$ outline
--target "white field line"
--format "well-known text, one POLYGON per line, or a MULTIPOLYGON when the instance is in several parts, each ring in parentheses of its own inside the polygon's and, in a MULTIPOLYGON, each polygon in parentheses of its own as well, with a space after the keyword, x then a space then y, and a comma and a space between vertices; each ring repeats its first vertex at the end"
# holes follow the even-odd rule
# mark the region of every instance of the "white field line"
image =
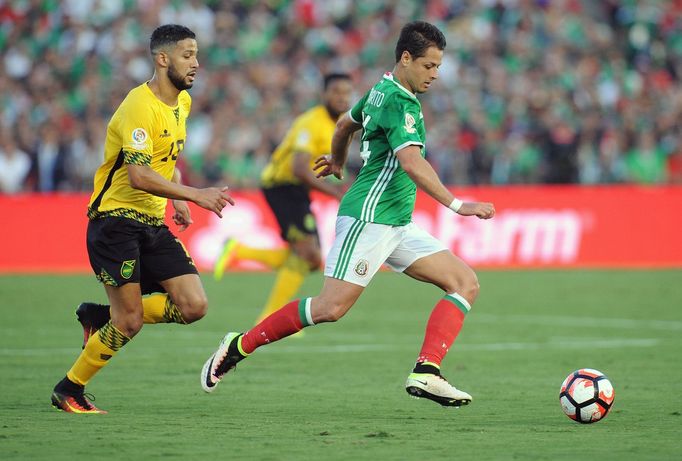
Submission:
MULTIPOLYGON (((682 321, 652 319, 648 320, 563 316, 503 315, 480 313, 474 313, 476 320, 485 323, 495 323, 552 326, 558 327, 605 328, 633 330, 682 331, 682 321)), ((458 344, 455 349, 465 351, 523 351, 547 348, 562 349, 591 347, 596 348, 639 347, 653 347, 661 342, 654 338, 634 339, 630 338, 601 340, 590 338, 583 339, 555 338, 545 342, 537 342, 533 343, 521 342, 470 344, 458 344)), ((398 344, 355 344, 321 346, 296 346, 281 344, 276 347, 261 349, 274 353, 284 353, 299 351, 310 353, 338 353, 384 351, 414 349, 414 345, 398 344)), ((9 357, 52 355, 77 355, 77 350, 73 348, 0 348, 0 356, 9 357)), ((224 332, 197 331, 185 328, 173 331, 173 335, 182 340, 201 337, 212 337, 219 338, 224 332)), ((168 332, 151 328, 145 328, 143 334, 166 339, 168 332)), ((0 337, 9 337, 16 336, 17 330, 0 328, 0 337)), ((185 350, 206 352, 205 348, 185 347, 185 350)), ((33 332, 41 336, 40 328, 33 332)), ((54 331, 45 329, 45 335, 54 331)))
MULTIPOLYGON (((457 345, 454 349, 458 351, 527 351, 553 349, 557 350, 599 348, 603 349, 629 347, 640 348, 657 346, 662 342, 658 339, 650 338, 643 339, 573 340, 558 339, 545 342, 519 342, 497 343, 465 344, 457 345)), ((397 343, 395 344, 346 344, 323 346, 290 345, 280 344, 271 348, 262 348, 258 353, 318 353, 323 354, 336 353, 368 352, 410 350, 415 349, 415 345, 397 343)), ((79 349, 75 348, 0 348, 0 356, 13 357, 53 355, 77 355, 79 349)), ((210 354, 210 349, 196 347, 182 348, 187 352, 199 352, 210 354)), ((159 349, 162 347, 154 347, 151 349, 159 349)))
MULTIPOLYGON (((526 343, 517 342, 503 343, 463 344, 453 346, 452 350, 463 351, 524 351, 546 349, 576 349, 591 348, 652 347, 659 345, 660 340, 652 338, 644 339, 582 340, 567 341, 563 340, 557 341, 526 343)), ((353 345, 312 346, 307 347, 303 345, 294 346, 288 345, 270 349, 272 353, 308 352, 317 353, 338 353, 384 351, 411 350, 418 345, 400 344, 355 344, 353 345)))
MULTIPOLYGON (((474 311, 471 318, 478 322, 489 323, 516 324, 563 327, 602 328, 633 330, 682 331, 682 321, 649 319, 645 320, 614 318, 580 317, 570 316, 549 316, 521 315, 502 315, 481 313, 474 311)), ((216 343, 224 333, 229 330, 199 331, 183 328, 182 331, 174 330, 173 335, 188 337, 203 337, 208 336, 217 338, 216 343)), ((25 332, 12 328, 0 328, 0 338, 7 338, 23 336, 25 332)), ((166 337, 168 332, 155 330, 160 326, 147 327, 143 330, 145 335, 152 335, 166 337)), ((46 336, 54 333, 54 329, 42 328, 32 329, 34 335, 41 336, 46 336)), ((368 329, 368 334, 372 333, 368 329)))
POLYGON ((673 331, 682 331, 682 321, 668 320, 659 320, 651 319, 645 320, 614 318, 608 318, 565 316, 508 315, 501 315, 481 313, 472 313, 472 319, 474 315, 477 321, 493 323, 508 323, 532 325, 555 326, 573 326, 587 328, 637 329, 641 330, 645 329, 673 331))

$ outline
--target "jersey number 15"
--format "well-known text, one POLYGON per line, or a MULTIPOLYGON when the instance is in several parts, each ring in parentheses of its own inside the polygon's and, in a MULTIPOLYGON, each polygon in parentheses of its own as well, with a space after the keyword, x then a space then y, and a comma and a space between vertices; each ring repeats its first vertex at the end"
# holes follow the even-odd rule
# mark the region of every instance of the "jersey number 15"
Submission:
POLYGON ((175 142, 171 143, 171 145, 168 153, 165 157, 161 159, 162 162, 166 162, 170 159, 169 158, 175 161, 178 157, 179 153, 183 150, 184 146, 184 141, 184 139, 177 140, 177 148, 174 153, 174 149, 176 144, 175 142))

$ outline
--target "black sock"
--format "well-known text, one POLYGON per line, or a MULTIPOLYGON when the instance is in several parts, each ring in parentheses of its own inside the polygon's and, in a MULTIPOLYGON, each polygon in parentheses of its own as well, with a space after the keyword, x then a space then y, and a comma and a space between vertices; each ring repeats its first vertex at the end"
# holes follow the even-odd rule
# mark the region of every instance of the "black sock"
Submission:
POLYGON ((71 394, 77 393, 81 393, 85 387, 77 384, 71 381, 66 377, 65 377, 55 386, 55 390, 57 390, 60 392, 71 394))
POLYGON ((440 369, 434 365, 426 364, 423 362, 417 362, 413 370, 414 373, 424 373, 429 374, 440 375, 440 369))

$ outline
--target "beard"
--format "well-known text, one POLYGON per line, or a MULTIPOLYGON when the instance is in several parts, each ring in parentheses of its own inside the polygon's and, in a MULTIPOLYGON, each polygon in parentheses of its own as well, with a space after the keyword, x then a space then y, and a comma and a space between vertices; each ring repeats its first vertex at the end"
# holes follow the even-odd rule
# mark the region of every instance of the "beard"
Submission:
POLYGON ((326 106, 327 111, 330 117, 335 120, 336 118, 337 120, 340 115, 340 113, 329 106, 326 106))
POLYGON ((194 83, 186 83, 185 77, 181 76, 179 72, 175 68, 171 63, 168 68, 167 76, 173 85, 180 91, 188 89, 192 87, 194 83))
POLYGON ((348 111, 346 110, 342 111, 338 111, 333 108, 332 108, 330 104, 325 104, 325 107, 331 118, 335 120, 339 118, 338 117, 346 112, 348 111))

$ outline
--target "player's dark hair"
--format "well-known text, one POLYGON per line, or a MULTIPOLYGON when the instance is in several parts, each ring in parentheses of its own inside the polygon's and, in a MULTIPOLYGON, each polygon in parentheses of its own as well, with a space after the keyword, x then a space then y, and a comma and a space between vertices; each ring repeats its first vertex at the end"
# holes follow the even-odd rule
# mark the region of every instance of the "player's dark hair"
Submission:
POLYGON ((351 78, 349 74, 345 73, 331 73, 325 75, 323 81, 323 90, 326 90, 328 88, 330 84, 337 80, 351 80, 351 78))
POLYGON ((446 45, 446 40, 444 34, 435 26, 429 23, 422 21, 414 21, 404 25, 401 31, 395 50, 395 56, 396 62, 400 61, 403 51, 408 51, 413 58, 421 57, 425 55, 428 48, 435 45, 439 50, 444 50, 446 45))
POLYGON ((188 38, 195 39, 196 37, 194 32, 185 26, 174 24, 166 24, 155 29, 152 34, 150 40, 150 50, 153 55, 157 53, 159 49, 168 45, 175 45, 177 42, 188 38))

